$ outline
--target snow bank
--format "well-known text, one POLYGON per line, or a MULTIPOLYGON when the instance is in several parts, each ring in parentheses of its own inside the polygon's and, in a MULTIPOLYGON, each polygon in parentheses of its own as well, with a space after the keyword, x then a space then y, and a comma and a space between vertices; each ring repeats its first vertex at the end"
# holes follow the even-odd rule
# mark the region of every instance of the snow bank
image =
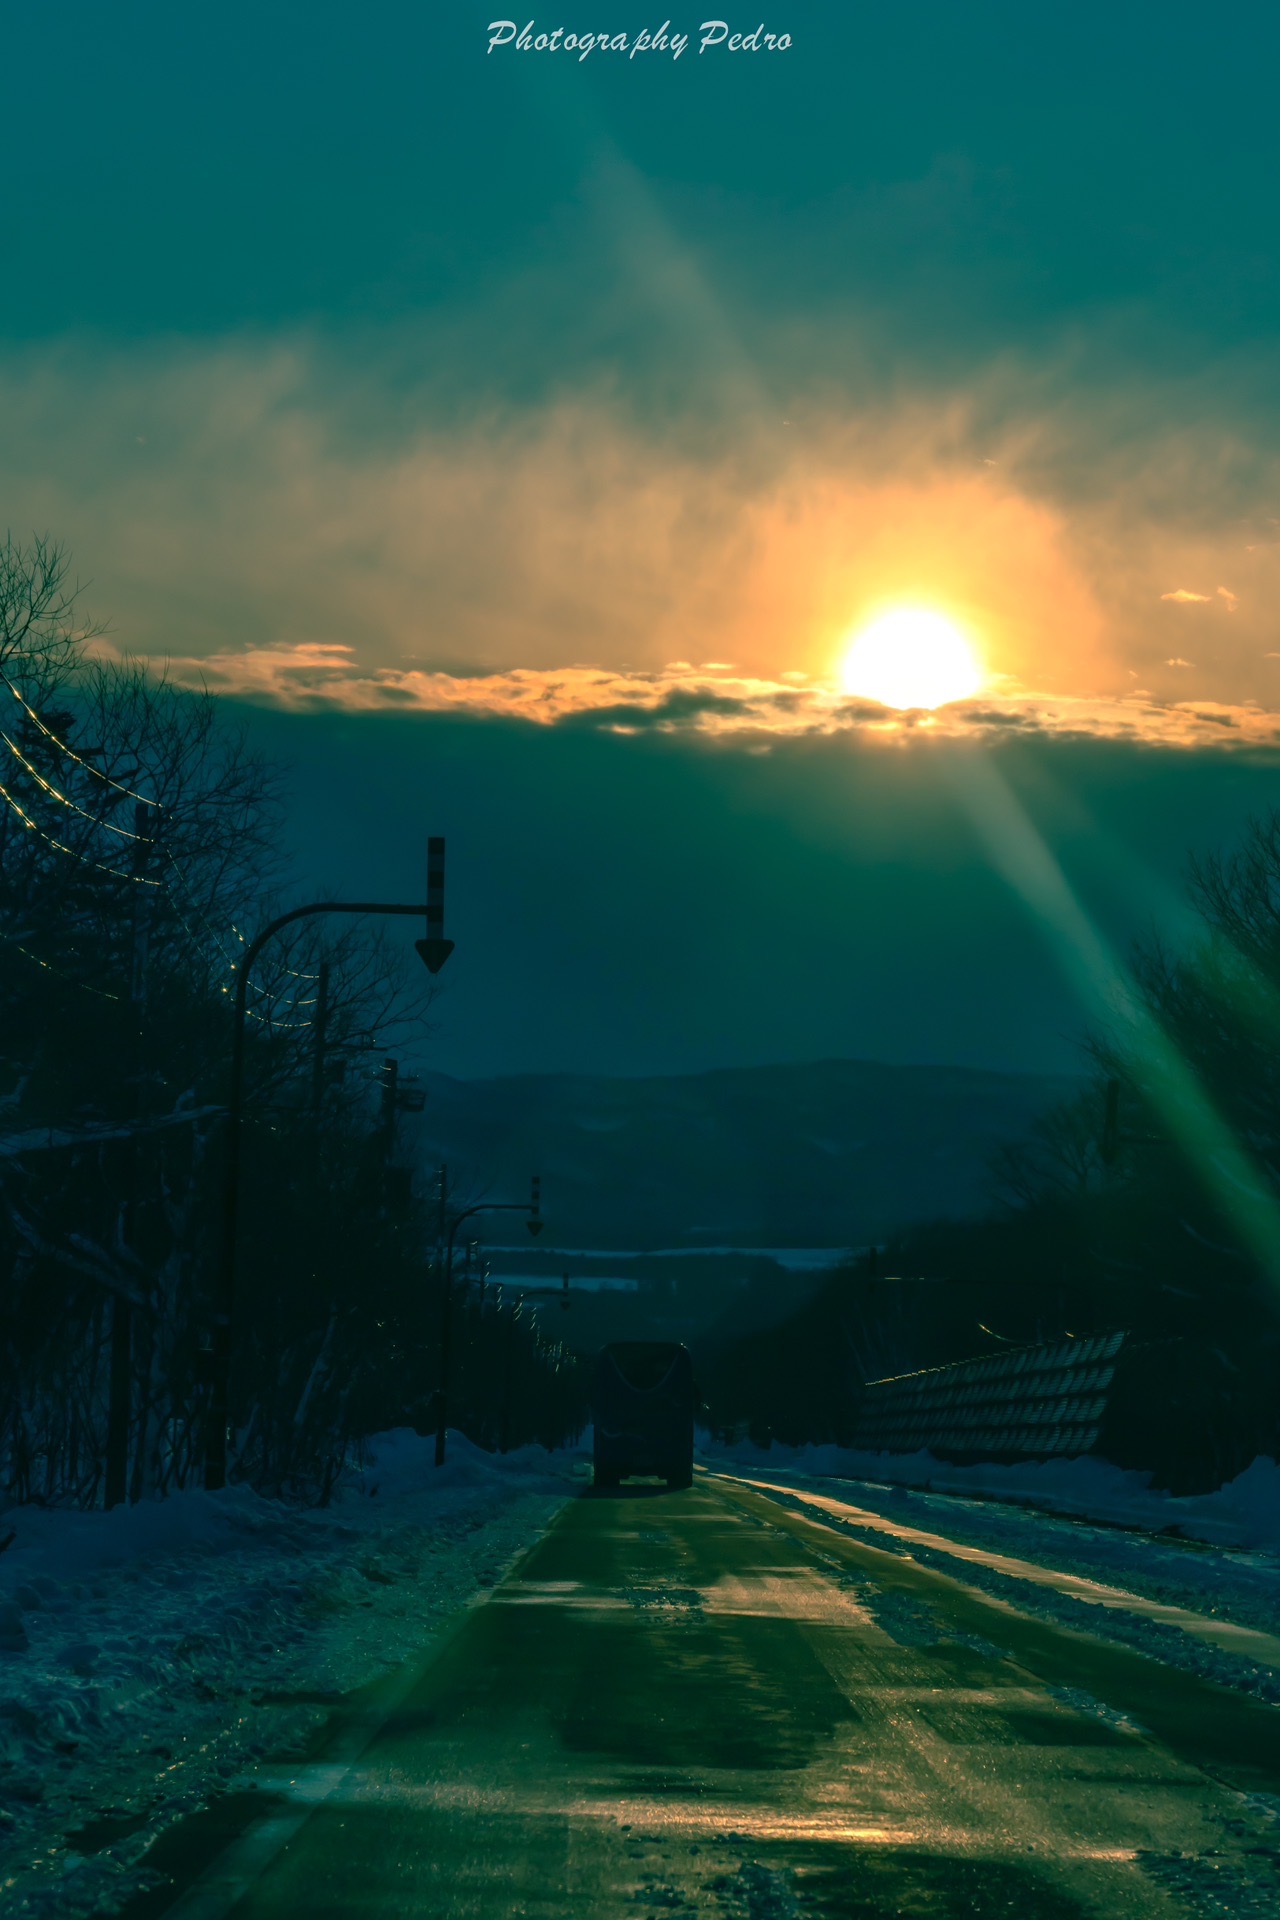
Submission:
POLYGON ((538 1446, 527 1446, 504 1455, 488 1453, 454 1430, 448 1432, 444 1467, 437 1469, 434 1464, 435 1435, 421 1435, 411 1428, 398 1428, 377 1436, 368 1443, 369 1465, 349 1475, 344 1492, 356 1491, 367 1497, 431 1497, 456 1488, 493 1488, 529 1480, 544 1481, 548 1472, 560 1473, 586 1455, 582 1448, 553 1454, 538 1446))
POLYGON ((166 1555, 199 1557, 251 1546, 256 1541, 272 1552, 290 1544, 303 1548, 332 1529, 335 1520, 349 1524, 377 1523, 378 1509, 362 1513, 361 1502, 376 1497, 411 1501, 425 1514, 441 1503, 449 1505, 460 1489, 491 1491, 544 1480, 579 1457, 528 1446, 505 1456, 485 1453, 461 1434, 449 1431, 444 1468, 434 1467, 434 1438, 404 1427, 377 1436, 368 1443, 369 1464, 349 1471, 330 1509, 299 1509, 236 1486, 213 1495, 196 1488, 106 1512, 23 1505, 0 1510, 0 1537, 12 1530, 15 1542, 0 1557, 0 1595, 9 1595, 36 1570, 43 1579, 82 1580, 103 1570, 166 1555))
POLYGON ((993 1498, 1056 1513, 1152 1532, 1169 1532, 1217 1546, 1280 1550, 1280 1464, 1261 1455, 1231 1483, 1206 1496, 1175 1496, 1153 1487, 1149 1473, 1123 1469, 1092 1456, 1057 1461, 954 1466, 926 1452, 904 1455, 862 1453, 832 1445, 762 1448, 746 1442, 715 1447, 707 1440, 702 1456, 707 1462, 993 1498))
POLYGON ((708 1465, 740 1471, 774 1486, 784 1505, 818 1492, 843 1503, 830 1523, 882 1549, 906 1554, 993 1594, 1029 1613, 1134 1647, 1158 1660, 1268 1701, 1280 1700, 1280 1666, 1272 1655, 1280 1614, 1280 1553, 1275 1524, 1280 1475, 1271 1459, 1258 1460, 1228 1488, 1196 1500, 1176 1500, 1150 1489, 1145 1479, 1091 1459, 1040 1467, 952 1469, 924 1454, 908 1458, 857 1454, 835 1448, 769 1449, 742 1446, 704 1455, 708 1465), (1105 1606, 1072 1584, 1082 1579, 1108 1591, 1105 1606), (1253 1630, 1266 1642, 1235 1635, 1232 1629, 1253 1630))
POLYGON ((159 1830, 206 1801, 254 1758, 299 1744, 340 1696, 420 1652, 440 1623, 502 1574, 587 1471, 580 1455, 530 1448, 492 1457, 451 1432, 445 1468, 433 1467, 434 1440, 399 1429, 369 1443, 367 1465, 351 1472, 330 1509, 300 1510, 236 1487, 213 1495, 194 1490, 106 1514, 16 1506, 0 1515, 0 1539, 12 1529, 14 1543, 0 1555, 0 1884, 7 1914, 73 1916, 108 1910, 147 1882, 142 1855, 159 1830))

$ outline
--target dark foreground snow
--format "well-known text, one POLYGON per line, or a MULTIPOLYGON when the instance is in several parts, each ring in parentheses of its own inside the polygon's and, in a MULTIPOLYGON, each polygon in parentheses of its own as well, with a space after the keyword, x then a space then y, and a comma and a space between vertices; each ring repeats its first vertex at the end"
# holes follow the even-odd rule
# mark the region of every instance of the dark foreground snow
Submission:
POLYGON ((77 1916, 110 1911, 146 1883, 145 1850, 160 1831, 228 1785, 247 1764, 303 1742, 335 1699, 422 1651, 443 1621, 494 1581, 543 1528, 586 1469, 578 1457, 530 1448, 504 1458, 486 1455, 452 1434, 447 1467, 434 1470, 431 1442, 401 1430, 373 1443, 373 1461, 326 1511, 302 1511, 237 1488, 215 1496, 195 1491, 106 1514, 22 1507, 0 1517, 0 1532, 18 1536, 0 1558, 0 1907, 13 1916, 77 1916))

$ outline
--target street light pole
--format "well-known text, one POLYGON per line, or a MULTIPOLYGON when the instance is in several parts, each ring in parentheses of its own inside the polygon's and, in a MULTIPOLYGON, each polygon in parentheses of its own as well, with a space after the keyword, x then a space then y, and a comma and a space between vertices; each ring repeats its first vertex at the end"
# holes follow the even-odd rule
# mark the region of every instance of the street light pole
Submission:
POLYGON ((457 1232, 463 1222, 482 1212, 499 1211, 519 1211, 529 1216, 526 1225, 535 1238, 542 1228, 540 1205, 540 1178, 535 1174, 532 1181, 531 1200, 525 1203, 478 1203, 460 1212, 452 1221, 449 1227, 443 1273, 440 1334, 440 1383, 438 1396, 434 1464, 440 1468, 445 1462, 452 1329, 453 1259, 457 1232))
POLYGON ((213 1376, 205 1454, 205 1488, 215 1492, 226 1485, 232 1328, 236 1302, 235 1287, 243 1105, 244 1055, 248 981, 254 963, 268 940, 286 926, 304 917, 325 913, 426 917, 427 937, 414 943, 430 973, 438 973, 454 947, 443 935, 444 839, 429 840, 428 901, 415 905, 361 902, 320 902, 297 907, 275 918, 249 943, 237 972, 224 1177, 221 1252, 213 1344, 213 1376))

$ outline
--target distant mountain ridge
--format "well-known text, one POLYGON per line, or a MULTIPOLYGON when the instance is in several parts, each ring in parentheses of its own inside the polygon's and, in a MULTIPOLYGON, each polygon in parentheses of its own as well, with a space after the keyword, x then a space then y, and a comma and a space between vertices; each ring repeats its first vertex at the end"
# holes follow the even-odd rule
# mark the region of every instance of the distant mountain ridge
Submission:
POLYGON ((532 1074, 472 1082, 429 1073, 426 1111, 416 1124, 414 1145, 423 1163, 446 1160, 457 1183, 505 1197, 523 1197, 532 1170, 541 1173, 549 1237, 564 1247, 856 1246, 922 1219, 979 1214, 990 1204, 989 1156, 1000 1143, 1022 1137, 1037 1116, 1080 1085, 1071 1077, 836 1060, 648 1078, 532 1074))

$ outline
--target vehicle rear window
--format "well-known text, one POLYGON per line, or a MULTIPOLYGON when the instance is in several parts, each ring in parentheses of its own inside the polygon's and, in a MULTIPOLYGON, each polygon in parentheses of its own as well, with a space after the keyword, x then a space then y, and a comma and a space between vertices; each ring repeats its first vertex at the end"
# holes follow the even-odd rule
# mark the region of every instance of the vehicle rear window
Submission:
POLYGON ((611 1345, 606 1351, 627 1383, 638 1391, 649 1391, 660 1385, 683 1350, 678 1344, 666 1342, 629 1342, 611 1345))

